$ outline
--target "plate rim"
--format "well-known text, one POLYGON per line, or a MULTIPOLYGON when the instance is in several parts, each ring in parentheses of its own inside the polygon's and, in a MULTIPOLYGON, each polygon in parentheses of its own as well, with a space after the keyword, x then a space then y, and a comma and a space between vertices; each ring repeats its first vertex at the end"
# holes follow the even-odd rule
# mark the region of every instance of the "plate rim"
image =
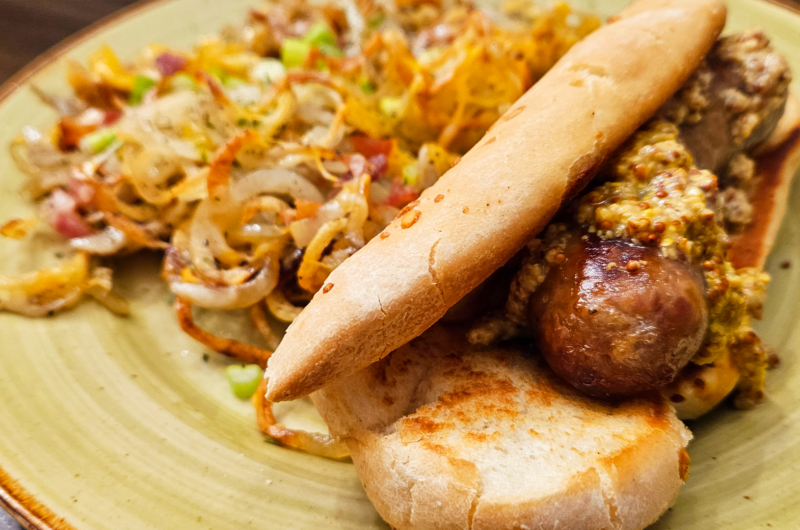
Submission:
MULTIPOLYGON (((37 56, 0 85, 0 105, 17 91, 24 88, 33 76, 59 59, 80 44, 108 27, 149 10, 178 0, 139 0, 104 17, 103 17, 60 41, 37 56)), ((39 501, 4 470, 0 461, 0 509, 4 510, 27 530, 78 530, 39 501)), ((777 6, 800 16, 800 4, 792 0, 755 0, 777 6)))
POLYGON ((800 2, 797 0, 761 0, 765 2, 773 4, 786 9, 796 14, 800 14, 800 2))
MULTIPOLYGON (((43 69, 61 58, 83 42, 105 29, 126 19, 175 0, 139 0, 132 4, 113 12, 81 29, 60 41, 37 56, 0 85, 0 104, 19 90, 25 88, 30 79, 43 69)), ((5 471, 0 462, 0 509, 4 510, 27 530, 78 530, 39 501, 16 480, 5 471)))

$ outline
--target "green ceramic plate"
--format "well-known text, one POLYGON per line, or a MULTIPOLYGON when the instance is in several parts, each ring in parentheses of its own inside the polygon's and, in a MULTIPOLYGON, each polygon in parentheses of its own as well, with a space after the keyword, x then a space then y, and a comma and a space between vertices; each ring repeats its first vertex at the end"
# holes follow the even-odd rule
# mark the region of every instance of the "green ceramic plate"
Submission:
MULTIPOLYGON (((367 499, 351 465, 298 453, 269 444, 256 428, 250 404, 234 398, 223 375, 224 361, 215 355, 203 362, 204 349, 180 332, 170 306, 168 292, 158 277, 158 255, 134 256, 120 264, 119 288, 132 302, 132 316, 119 319, 91 302, 53 318, 33 320, 0 313, 0 505, 34 529, 324 528, 386 528, 367 499)), ((769 399, 756 411, 745 413, 722 409, 693 426, 692 475, 676 506, 655 527, 659 529, 714 529, 797 528, 800 510, 800 326, 800 208, 790 208, 768 268, 774 279, 760 332, 784 361, 768 378, 769 399), (792 268, 778 266, 788 260, 792 268)), ((90 52, 107 42, 125 58, 152 41, 183 47, 230 22, 240 21, 254 0, 169 0, 139 6, 51 52, 4 87, 0 101, 0 146, 5 146, 27 125, 47 129, 56 116, 33 95, 31 85, 66 93, 64 59, 85 60, 90 52)), ((730 1, 730 29, 761 25, 800 75, 800 16, 761 0, 730 1)), ((4 147, 0 148, 0 220, 22 215, 31 208, 19 193, 23 180, 4 147)), ((308 400, 281 406, 276 411, 291 427, 324 428, 308 400)), ((0 271, 30 269, 29 248, 5 239, 0 242, 0 271)), ((625 4, 625 0, 585 0, 572 3, 607 16, 625 4)), ((246 324, 225 321, 229 333, 249 333, 246 324)), ((793 189, 792 203, 800 206, 800 184, 793 189)))

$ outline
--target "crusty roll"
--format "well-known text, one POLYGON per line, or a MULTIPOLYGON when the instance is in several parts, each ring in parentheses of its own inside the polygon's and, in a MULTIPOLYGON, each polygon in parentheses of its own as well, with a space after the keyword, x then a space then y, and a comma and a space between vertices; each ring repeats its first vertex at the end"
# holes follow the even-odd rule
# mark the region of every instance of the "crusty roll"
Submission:
POLYGON ((785 111, 771 137, 761 146, 755 157, 756 164, 755 187, 751 200, 754 212, 753 221, 745 231, 732 237, 731 260, 735 267, 764 267, 786 211, 791 184, 800 166, 800 103, 795 95, 789 94, 785 111))
POLYGON ((696 419, 710 411, 731 393, 735 388, 739 378, 738 369, 733 363, 729 352, 722 355, 712 364, 700 366, 692 364, 687 365, 675 380, 661 389, 663 397, 671 402, 681 420, 691 420, 696 419))
POLYGON ((558 379, 543 361, 509 347, 479 350, 466 344, 463 330, 447 330, 437 325, 383 360, 312 395, 313 400, 333 433, 344 438, 369 498, 386 521, 397 530, 470 529, 474 530, 533 529, 641 529, 656 520, 674 501, 689 469, 685 447, 691 436, 666 401, 639 399, 613 404, 591 400, 558 379))
POLYGON ((564 201, 575 195, 594 174, 604 160, 681 86, 711 47, 724 25, 726 9, 723 0, 641 0, 570 50, 539 82, 523 95, 464 158, 395 219, 387 229, 332 273, 325 286, 289 328, 286 336, 268 364, 269 399, 279 401, 300 397, 369 365, 427 329, 444 315, 446 310, 503 264, 548 222, 564 201))

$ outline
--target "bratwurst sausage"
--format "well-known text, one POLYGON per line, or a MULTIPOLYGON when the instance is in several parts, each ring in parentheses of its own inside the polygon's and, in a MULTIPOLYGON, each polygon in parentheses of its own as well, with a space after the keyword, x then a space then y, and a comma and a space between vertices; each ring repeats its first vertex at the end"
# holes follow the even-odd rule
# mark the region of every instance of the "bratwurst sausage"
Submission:
MULTIPOLYGON (((708 308, 703 292, 702 274, 683 263, 662 257, 657 249, 593 239, 569 246, 566 263, 553 265, 545 283, 530 297, 530 317, 538 343, 554 370, 580 389, 597 396, 624 395, 652 389, 670 383, 701 346, 706 327, 708 308), (648 264, 637 269, 640 259, 648 264)), ((685 85, 659 111, 658 118, 679 125, 679 139, 698 167, 720 174, 727 169, 733 157, 764 141, 773 130, 784 109, 791 77, 785 58, 773 51, 761 30, 751 30, 718 40, 704 62, 685 85)), ((723 193, 723 205, 727 202, 730 193, 723 193)), ((713 208, 714 198, 710 196, 709 207, 713 208)))
POLYGON ((554 371, 577 388, 591 395, 606 398, 636 394, 656 389, 670 382, 691 359, 702 343, 708 320, 704 283, 700 272, 683 262, 663 257, 658 249, 635 245, 618 240, 602 241, 594 237, 581 239, 576 237, 564 249, 565 260, 560 266, 552 268, 532 298, 529 307, 530 322, 540 350, 554 371))

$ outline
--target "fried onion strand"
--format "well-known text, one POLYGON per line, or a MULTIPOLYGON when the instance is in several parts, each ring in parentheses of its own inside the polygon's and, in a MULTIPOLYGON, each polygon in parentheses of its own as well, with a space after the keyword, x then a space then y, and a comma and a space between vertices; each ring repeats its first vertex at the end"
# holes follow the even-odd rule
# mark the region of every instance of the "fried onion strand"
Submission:
POLYGON ((306 431, 289 429, 276 421, 272 408, 272 402, 266 399, 267 384, 268 380, 264 378, 253 396, 252 400, 256 413, 259 428, 262 432, 276 441, 280 445, 330 459, 340 460, 351 456, 345 443, 331 436, 318 433, 311 433, 306 431))
POLYGON ((174 304, 179 323, 183 331, 215 352, 238 359, 245 363, 252 364, 258 364, 262 369, 266 369, 267 361, 273 352, 231 339, 217 336, 200 328, 194 321, 190 303, 176 296, 174 304))

